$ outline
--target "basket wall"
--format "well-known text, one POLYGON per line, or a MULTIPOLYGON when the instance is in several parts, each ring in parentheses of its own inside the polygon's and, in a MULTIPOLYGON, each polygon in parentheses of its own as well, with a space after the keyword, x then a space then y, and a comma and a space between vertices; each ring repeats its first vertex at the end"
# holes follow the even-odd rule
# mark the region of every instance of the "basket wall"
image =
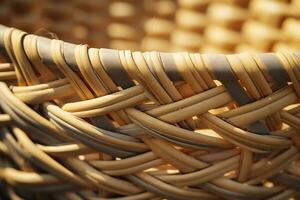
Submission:
POLYGON ((145 0, 141 1, 127 0, 96 0, 75 1, 0 0, 0 24, 0 28, 0 199, 18 199, 121 200, 151 200, 168 199, 181 200, 216 199, 251 200, 262 199, 277 200, 296 199, 300 192, 300 101, 300 86, 299 19, 300 1, 246 0, 145 0))

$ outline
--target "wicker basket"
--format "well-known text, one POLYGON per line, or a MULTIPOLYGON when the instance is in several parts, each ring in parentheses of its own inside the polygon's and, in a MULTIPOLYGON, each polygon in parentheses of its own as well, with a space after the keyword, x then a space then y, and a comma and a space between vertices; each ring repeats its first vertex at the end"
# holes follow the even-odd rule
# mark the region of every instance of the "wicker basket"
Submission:
POLYGON ((161 199, 180 200, 210 200, 214 199, 249 200, 263 199, 284 200, 297 197, 300 193, 300 52, 300 20, 300 0, 294 0, 139 0, 73 0, 49 0, 45 1, 31 0, 0 0, 0 38, 0 199, 104 200, 157 200, 161 199), (94 47, 106 47, 100 49, 72 43, 87 43, 94 47))

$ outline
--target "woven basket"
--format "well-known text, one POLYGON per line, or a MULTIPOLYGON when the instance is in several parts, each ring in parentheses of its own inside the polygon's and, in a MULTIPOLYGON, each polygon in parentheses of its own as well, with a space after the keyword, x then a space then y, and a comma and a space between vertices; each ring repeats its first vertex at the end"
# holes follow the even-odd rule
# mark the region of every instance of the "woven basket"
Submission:
POLYGON ((251 200, 261 199, 284 200, 297 197, 300 193, 300 52, 300 20, 300 0, 180 0, 176 1, 166 0, 83 0, 49 0, 45 1, 31 0, 0 0, 0 40, 0 199, 104 200, 157 200, 161 199, 180 200, 210 200, 214 199, 251 200), (100 49, 71 43, 87 43, 94 47, 105 47, 100 49))

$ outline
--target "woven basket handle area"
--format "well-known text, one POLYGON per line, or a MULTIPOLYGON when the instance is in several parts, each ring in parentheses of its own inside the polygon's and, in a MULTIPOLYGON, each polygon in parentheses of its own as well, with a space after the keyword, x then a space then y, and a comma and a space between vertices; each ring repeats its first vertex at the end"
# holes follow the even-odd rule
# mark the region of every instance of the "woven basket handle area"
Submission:
POLYGON ((93 194, 84 191, 96 191, 103 196, 117 196, 123 200, 157 199, 263 199, 269 198, 280 199, 297 194, 300 183, 299 147, 300 111, 299 101, 300 93, 300 53, 290 52, 251 54, 245 53, 228 55, 218 54, 205 54, 181 52, 132 52, 128 50, 98 49, 32 35, 16 29, 0 26, 1 61, 0 66, 0 152, 11 158, 11 162, 3 162, 0 166, 0 180, 13 187, 24 187, 24 190, 46 192, 61 191, 70 199, 80 196, 93 199, 93 194))

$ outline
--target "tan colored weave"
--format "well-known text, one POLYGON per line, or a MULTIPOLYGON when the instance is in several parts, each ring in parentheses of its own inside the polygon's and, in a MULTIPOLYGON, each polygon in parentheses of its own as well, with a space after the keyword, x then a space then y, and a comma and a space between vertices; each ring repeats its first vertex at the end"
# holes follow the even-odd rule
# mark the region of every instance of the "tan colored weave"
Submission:
POLYGON ((40 35, 51 37, 47 32, 54 33, 62 40, 74 43, 86 43, 94 47, 106 47, 116 49, 145 50, 177 51, 214 52, 226 53, 235 52, 262 52, 288 50, 299 51, 299 34, 297 34, 300 25, 299 18, 300 5, 299 0, 110 0, 83 0, 0 0, 0 23, 40 35))
POLYGON ((300 195, 300 101, 300 55, 297 51, 299 47, 298 20, 299 1, 248 0, 221 0, 217 1, 201 0, 150 0, 138 1, 130 0, 100 1, 40 1, 2 0, 0 8, 1 23, 35 33, 29 34, 16 28, 0 27, 0 198, 11 199, 127 200, 157 200, 161 199, 180 200, 216 199, 251 200, 257 199, 286 200, 300 195), (73 45, 62 40, 79 43, 88 43, 97 47, 110 47, 114 49, 92 48, 87 45, 73 45), (190 51, 178 53, 164 53, 167 51, 190 51), (210 52, 225 52, 217 55, 210 52), (257 53, 274 51, 279 53, 257 53), (240 52, 236 54, 225 54, 230 52, 240 52), (201 54, 196 51, 209 52, 201 54), (134 50, 148 50, 143 52, 134 50))

